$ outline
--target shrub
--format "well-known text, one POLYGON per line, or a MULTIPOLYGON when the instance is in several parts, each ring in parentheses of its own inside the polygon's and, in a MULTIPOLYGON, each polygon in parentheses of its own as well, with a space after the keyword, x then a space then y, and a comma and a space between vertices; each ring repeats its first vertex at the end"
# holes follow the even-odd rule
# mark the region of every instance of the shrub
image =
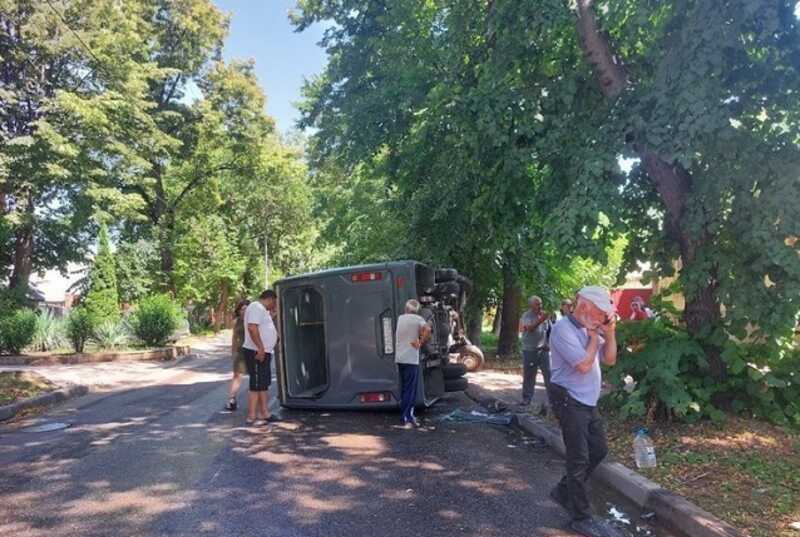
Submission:
POLYGON ((0 348, 12 354, 17 354, 24 348, 30 344, 34 336, 36 328, 36 315, 33 311, 25 309, 20 309, 3 317, 0 321, 0 348))
POLYGON ((130 342, 130 338, 131 332, 129 326, 123 321, 106 320, 98 323, 94 330, 92 338, 102 349, 117 349, 124 346, 130 342))
POLYGON ((67 320, 67 335, 76 353, 82 353, 87 342, 92 336, 94 332, 96 322, 92 314, 85 307, 78 307, 72 311, 67 320))
POLYGON ((139 303, 131 318, 131 326, 135 335, 145 344, 151 346, 163 346, 178 326, 182 318, 180 309, 167 295, 153 295, 139 303))
POLYGON ((32 345, 36 350, 45 351, 52 350, 66 346, 67 343, 65 322, 53 315, 49 310, 37 316, 35 332, 32 341, 32 345))

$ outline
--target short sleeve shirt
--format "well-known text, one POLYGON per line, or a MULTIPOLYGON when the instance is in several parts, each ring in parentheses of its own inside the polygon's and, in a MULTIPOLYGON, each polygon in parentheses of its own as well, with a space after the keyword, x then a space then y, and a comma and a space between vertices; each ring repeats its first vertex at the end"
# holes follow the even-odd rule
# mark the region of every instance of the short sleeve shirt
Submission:
POLYGON ((601 339, 591 370, 584 374, 577 371, 576 366, 585 358, 589 340, 588 332, 570 314, 556 322, 551 331, 550 344, 551 383, 559 385, 566 389, 572 398, 588 406, 596 406, 600 395, 601 387, 601 380, 600 357, 604 351, 604 345, 601 339))
MULTIPOLYGON (((547 330, 550 325, 550 320, 544 320, 533 332, 523 331, 521 337, 521 345, 523 351, 532 351, 540 349, 547 345, 547 330)), ((522 316, 520 321, 522 325, 532 325, 536 323, 538 318, 531 310, 527 310, 522 316)))
POLYGON ((421 328, 427 324, 425 320, 420 316, 416 314, 403 314, 398 317, 396 333, 395 358, 395 362, 399 364, 406 364, 419 365, 419 349, 414 348, 411 343, 419 338, 421 328))
POLYGON ((259 350, 249 334, 249 325, 253 324, 257 325, 265 353, 272 353, 277 341, 277 332, 272 319, 265 307, 258 301, 254 301, 247 306, 244 316, 245 323, 244 340, 243 347, 250 350, 259 350))

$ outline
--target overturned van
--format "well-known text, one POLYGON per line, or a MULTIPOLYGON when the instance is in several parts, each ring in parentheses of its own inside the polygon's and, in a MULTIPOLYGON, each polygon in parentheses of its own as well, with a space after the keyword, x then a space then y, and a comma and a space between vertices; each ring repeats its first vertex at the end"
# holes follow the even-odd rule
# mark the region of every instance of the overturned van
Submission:
POLYGON ((333 409, 394 407, 398 405, 400 394, 398 370, 394 358, 396 321, 408 299, 418 299, 424 307, 420 313, 433 325, 433 336, 421 353, 418 406, 430 406, 446 392, 464 390, 467 384, 464 365, 450 363, 449 352, 460 348, 474 354, 478 349, 464 344, 459 320, 470 283, 453 269, 436 270, 415 261, 397 261, 387 263, 335 269, 283 279, 275 284, 278 300, 280 342, 276 357, 279 398, 283 406, 291 408, 328 408, 333 409))

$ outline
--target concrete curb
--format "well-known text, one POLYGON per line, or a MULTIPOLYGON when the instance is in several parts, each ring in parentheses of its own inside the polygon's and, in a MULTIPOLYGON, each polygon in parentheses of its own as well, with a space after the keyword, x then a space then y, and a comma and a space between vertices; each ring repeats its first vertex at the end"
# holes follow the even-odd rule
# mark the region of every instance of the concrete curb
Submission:
POLYGON ((71 385, 66 387, 37 396, 21 400, 8 405, 0 406, 0 421, 5 421, 11 419, 22 410, 29 408, 36 407, 48 406, 65 401, 72 398, 82 396, 87 394, 89 390, 87 386, 81 385, 71 385))
MULTIPOLYGON (((692 503, 683 497, 664 489, 658 484, 617 462, 602 462, 595 472, 596 477, 643 509, 653 511, 660 520, 690 537, 744 537, 742 532, 692 503)), ((559 428, 540 419, 523 414, 514 414, 514 424, 523 430, 542 439, 561 456, 565 457, 565 448, 559 428)), ((468 396, 480 404, 496 408, 508 404, 484 392, 486 391, 472 383, 466 392, 468 396)))
POLYGON ((0 366, 50 365, 55 364, 66 364, 73 365, 78 364, 120 361, 141 361, 145 360, 168 361, 190 354, 192 349, 188 346, 173 346, 169 347, 139 351, 104 352, 94 353, 37 355, 13 356, 0 356, 0 366))

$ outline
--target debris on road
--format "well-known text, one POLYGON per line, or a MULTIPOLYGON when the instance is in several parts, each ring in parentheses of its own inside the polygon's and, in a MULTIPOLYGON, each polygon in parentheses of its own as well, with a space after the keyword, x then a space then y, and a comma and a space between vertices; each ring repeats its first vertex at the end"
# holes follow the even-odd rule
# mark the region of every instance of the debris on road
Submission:
POLYGON ((485 423, 493 425, 502 425, 506 426, 511 424, 512 420, 512 416, 506 415, 491 415, 476 411, 467 412, 461 409, 457 409, 440 419, 442 421, 449 421, 467 423, 485 423))

